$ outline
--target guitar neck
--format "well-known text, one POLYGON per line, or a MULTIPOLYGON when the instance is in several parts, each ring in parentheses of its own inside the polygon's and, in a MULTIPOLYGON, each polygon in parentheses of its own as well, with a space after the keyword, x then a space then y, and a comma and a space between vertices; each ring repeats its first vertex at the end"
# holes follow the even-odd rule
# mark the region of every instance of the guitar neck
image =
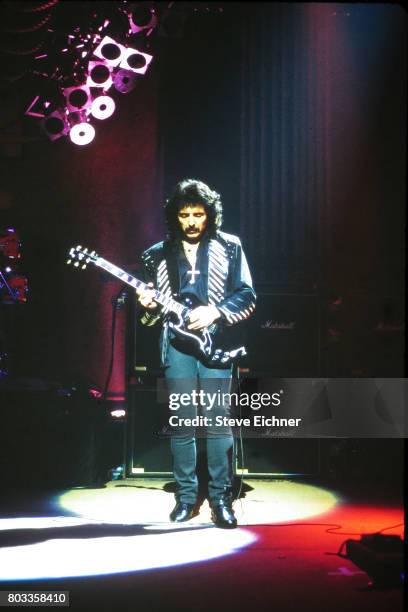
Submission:
MULTIPOLYGON (((139 280, 120 268, 108 261, 100 257, 99 256, 95 262, 94 260, 95 265, 103 269, 123 282, 137 290, 144 290, 151 289, 147 284, 139 280)), ((182 315, 185 309, 184 305, 170 297, 155 289, 153 296, 155 301, 168 310, 177 314, 182 315)))

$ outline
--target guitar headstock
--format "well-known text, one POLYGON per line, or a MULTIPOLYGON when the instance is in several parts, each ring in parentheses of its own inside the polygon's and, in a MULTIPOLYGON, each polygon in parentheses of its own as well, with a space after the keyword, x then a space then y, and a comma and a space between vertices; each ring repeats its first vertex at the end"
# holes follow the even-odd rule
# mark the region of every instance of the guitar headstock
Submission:
POLYGON ((85 269, 89 263, 96 263, 99 257, 95 251, 89 252, 87 248, 83 248, 80 244, 78 246, 71 248, 69 252, 69 258, 66 263, 69 265, 73 264, 74 267, 78 268, 85 269))

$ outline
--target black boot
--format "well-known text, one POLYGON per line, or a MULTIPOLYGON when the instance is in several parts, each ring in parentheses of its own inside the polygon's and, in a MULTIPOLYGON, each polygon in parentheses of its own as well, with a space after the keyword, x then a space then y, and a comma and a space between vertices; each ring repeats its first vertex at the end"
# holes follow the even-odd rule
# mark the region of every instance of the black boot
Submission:
POLYGON ((234 514, 232 507, 232 498, 229 496, 225 496, 217 500, 211 502, 211 516, 212 520, 217 527, 229 529, 237 527, 237 521, 234 514))
POLYGON ((177 501, 176 505, 170 515, 170 520, 173 522, 184 522, 190 520, 194 514, 195 504, 193 504, 177 501))

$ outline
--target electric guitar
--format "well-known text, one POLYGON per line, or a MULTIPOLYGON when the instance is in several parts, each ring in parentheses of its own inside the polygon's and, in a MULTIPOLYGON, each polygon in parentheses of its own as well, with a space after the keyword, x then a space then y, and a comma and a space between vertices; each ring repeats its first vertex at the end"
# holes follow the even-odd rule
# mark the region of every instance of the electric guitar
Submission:
POLYGON ((91 252, 79 245, 70 249, 67 264, 73 264, 75 268, 85 269, 90 262, 103 269, 123 282, 137 290, 152 290, 154 300, 163 307, 163 312, 170 328, 174 333, 177 339, 188 346, 190 352, 203 360, 208 367, 229 366, 235 359, 247 355, 245 347, 240 347, 229 352, 215 346, 215 336, 219 325, 213 324, 199 331, 192 331, 187 328, 191 311, 201 303, 194 295, 182 295, 178 301, 157 290, 153 289, 146 284, 110 262, 98 256, 95 250, 91 252))

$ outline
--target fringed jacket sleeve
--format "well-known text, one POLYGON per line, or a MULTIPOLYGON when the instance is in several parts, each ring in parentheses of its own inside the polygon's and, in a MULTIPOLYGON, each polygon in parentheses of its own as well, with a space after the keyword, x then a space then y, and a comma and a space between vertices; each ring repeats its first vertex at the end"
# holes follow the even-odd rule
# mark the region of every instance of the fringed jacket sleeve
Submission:
POLYGON ((242 248, 241 242, 237 239, 236 243, 232 246, 236 247, 230 256, 231 260, 231 269, 228 276, 226 297, 219 302, 215 304, 226 323, 232 325, 249 318, 255 309, 256 295, 253 286, 251 275, 245 254, 242 248))
MULTIPOLYGON (((156 272, 154 258, 151 252, 151 249, 150 249, 141 254, 141 261, 142 267, 140 276, 142 281, 146 283, 152 282, 154 287, 156 284, 156 272)), ((160 320, 162 311, 161 307, 158 305, 156 309, 152 310, 145 309, 140 320, 143 325, 148 326, 153 326, 160 320)))

